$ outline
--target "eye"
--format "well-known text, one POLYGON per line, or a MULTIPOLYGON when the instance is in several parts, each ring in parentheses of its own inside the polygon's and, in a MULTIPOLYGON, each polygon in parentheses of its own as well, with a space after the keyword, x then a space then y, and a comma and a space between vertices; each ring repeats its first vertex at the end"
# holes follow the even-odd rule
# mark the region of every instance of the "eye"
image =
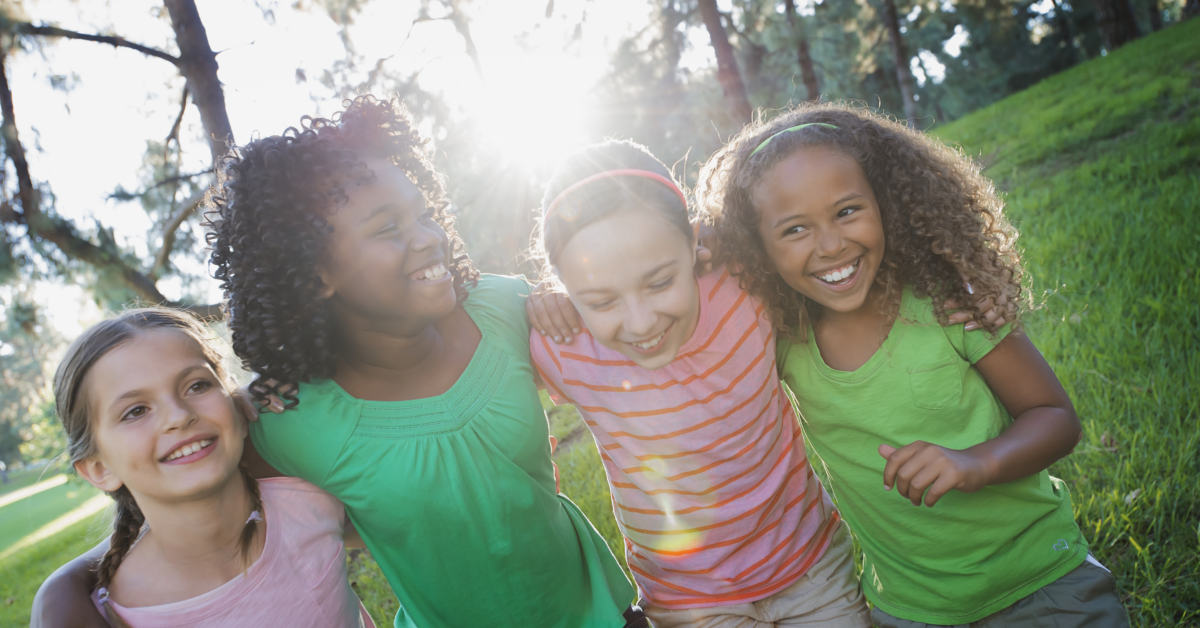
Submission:
POLYGON ((202 379, 194 382, 188 387, 188 393, 196 394, 204 392, 212 388, 213 384, 207 380, 202 379))
POLYGON ((399 230, 394 223, 389 223, 379 228, 375 233, 375 235, 389 235, 399 230))
POLYGON ((807 227, 800 225, 794 225, 796 226, 789 227, 783 232, 783 236, 787 236, 802 233, 807 231, 809 229, 807 227))
POLYGON ((610 308, 616 301, 611 299, 603 301, 600 302, 587 304, 587 306, 590 310, 597 311, 601 311, 610 308))
POLYGON ((841 209, 837 214, 837 218, 843 218, 848 216, 860 210, 862 208, 858 206, 851 206, 841 209))
POLYGON ((150 408, 142 404, 134 406, 126 411, 124 415, 121 416, 121 421, 135 420, 144 416, 149 412, 150 408))
POLYGON ((673 284, 674 278, 673 276, 660 281, 650 285, 650 289, 656 291, 665 289, 669 287, 673 284))

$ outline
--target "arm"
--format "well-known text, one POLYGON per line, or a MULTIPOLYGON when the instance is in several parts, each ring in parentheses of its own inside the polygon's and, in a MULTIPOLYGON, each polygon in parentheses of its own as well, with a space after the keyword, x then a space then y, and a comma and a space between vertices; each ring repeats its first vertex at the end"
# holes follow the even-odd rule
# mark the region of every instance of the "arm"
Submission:
POLYGON ((45 580, 35 595, 31 612, 30 628, 51 628, 63 626, 94 628, 108 628, 108 623, 93 605, 90 595, 97 585, 97 578, 93 568, 110 548, 107 538, 94 548, 59 568, 45 580))
POLYGON ((953 450, 918 441, 899 449, 881 444, 878 453, 888 460, 884 473, 884 485, 889 490, 894 486, 917 507, 924 496, 925 505, 932 506, 951 488, 971 493, 989 485, 1008 483, 1040 472, 1071 452, 1082 436, 1081 426, 1068 396, 1044 358, 1027 337, 1021 334, 1010 334, 974 365, 1015 421, 1000 436, 963 450, 953 450))

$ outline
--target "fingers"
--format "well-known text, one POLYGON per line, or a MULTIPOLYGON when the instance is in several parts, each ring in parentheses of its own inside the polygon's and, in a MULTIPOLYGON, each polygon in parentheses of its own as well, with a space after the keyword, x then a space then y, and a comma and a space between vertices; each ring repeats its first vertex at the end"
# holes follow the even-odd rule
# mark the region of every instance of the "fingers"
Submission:
POLYGON ((909 499, 913 506, 919 506, 926 490, 940 477, 939 468, 930 461, 922 459, 918 471, 906 483, 903 479, 907 469, 902 469, 898 476, 897 487, 903 495, 909 499))
POLYGON ((697 245, 696 250, 696 261, 694 271, 697 276, 702 276, 707 274, 712 271, 713 266, 712 262, 713 254, 711 250, 701 245, 697 245))
MULTIPOLYGON (((562 344, 565 338, 568 344, 572 341, 571 332, 579 325, 576 321, 574 326, 568 323, 558 302, 561 295, 553 293, 531 295, 526 302, 527 314, 532 325, 542 336, 548 336, 557 344, 562 344)), ((572 319, 575 316, 572 305, 572 319)))
MULTIPOLYGON (((894 451, 887 458, 888 461, 885 467, 884 474, 884 485, 887 490, 891 490, 896 481, 898 472, 926 443, 918 441, 894 451)), ((881 444, 880 451, 881 455, 885 446, 881 444)))
POLYGON ((887 459, 898 449, 886 444, 881 444, 878 449, 878 453, 884 458, 887 459))
POLYGON ((243 388, 234 395, 237 404, 241 412, 246 419, 251 422, 257 422, 259 418, 258 410, 250 399, 247 389, 243 388))
POLYGON ((574 335, 579 333, 578 315, 573 305, 566 296, 560 293, 549 295, 541 302, 549 318, 550 326, 549 332, 553 335, 556 344, 561 337, 566 344, 572 344, 574 335))
POLYGON ((924 502, 927 507, 932 507, 946 494, 955 487, 955 483, 952 477, 945 475, 941 475, 935 480, 929 490, 925 495, 924 502))

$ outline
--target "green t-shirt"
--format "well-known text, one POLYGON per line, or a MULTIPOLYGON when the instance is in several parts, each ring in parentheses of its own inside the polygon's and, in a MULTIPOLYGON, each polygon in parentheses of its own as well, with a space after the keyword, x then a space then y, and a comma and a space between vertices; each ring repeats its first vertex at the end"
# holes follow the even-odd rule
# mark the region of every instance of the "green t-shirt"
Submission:
POLYGON ((570 500, 556 493, 548 441, 548 426, 535 386, 528 345, 529 327, 523 307, 530 288, 522 278, 484 275, 464 303, 483 337, 461 378, 443 395, 410 401, 380 402, 355 399, 330 379, 301 385, 297 408, 278 415, 266 414, 251 427, 253 442, 265 460, 281 472, 308 480, 340 499, 401 603, 395 627, 525 626, 563 628, 618 628, 635 592, 603 538, 570 500))
POLYGON ((917 440, 961 450, 998 436, 1013 420, 973 364, 992 350, 1009 329, 993 338, 985 332, 965 332, 963 325, 939 326, 929 300, 904 291, 899 317, 880 349, 865 364, 851 372, 838 371, 826 365, 815 342, 778 344, 778 362, 810 447, 824 463, 831 496, 864 550, 863 591, 873 604, 889 614, 912 621, 942 625, 970 623, 1005 608, 1077 567, 1086 558, 1087 544, 1075 522, 1065 484, 1045 471, 1007 484, 989 486, 970 494, 952 490, 933 507, 915 507, 895 490, 886 492, 882 481, 886 461, 876 450, 881 443, 901 447, 917 440))

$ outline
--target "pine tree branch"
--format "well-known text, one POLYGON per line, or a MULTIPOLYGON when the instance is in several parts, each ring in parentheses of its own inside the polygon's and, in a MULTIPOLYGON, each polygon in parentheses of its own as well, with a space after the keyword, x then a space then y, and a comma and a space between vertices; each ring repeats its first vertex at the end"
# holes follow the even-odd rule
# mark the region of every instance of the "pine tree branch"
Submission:
POLYGON ((182 224, 196 209, 201 203, 205 196, 205 190, 201 189, 185 200, 181 206, 164 226, 162 238, 162 244, 150 272, 151 277, 158 277, 165 270, 176 239, 176 233, 182 224))
POLYGON ((170 62, 174 65, 179 66, 180 58, 160 50, 128 41, 119 36, 106 36, 81 33, 47 25, 36 25, 25 22, 12 22, 15 32, 22 34, 47 37, 57 37, 101 43, 131 49, 142 53, 148 56, 156 57, 170 62))

